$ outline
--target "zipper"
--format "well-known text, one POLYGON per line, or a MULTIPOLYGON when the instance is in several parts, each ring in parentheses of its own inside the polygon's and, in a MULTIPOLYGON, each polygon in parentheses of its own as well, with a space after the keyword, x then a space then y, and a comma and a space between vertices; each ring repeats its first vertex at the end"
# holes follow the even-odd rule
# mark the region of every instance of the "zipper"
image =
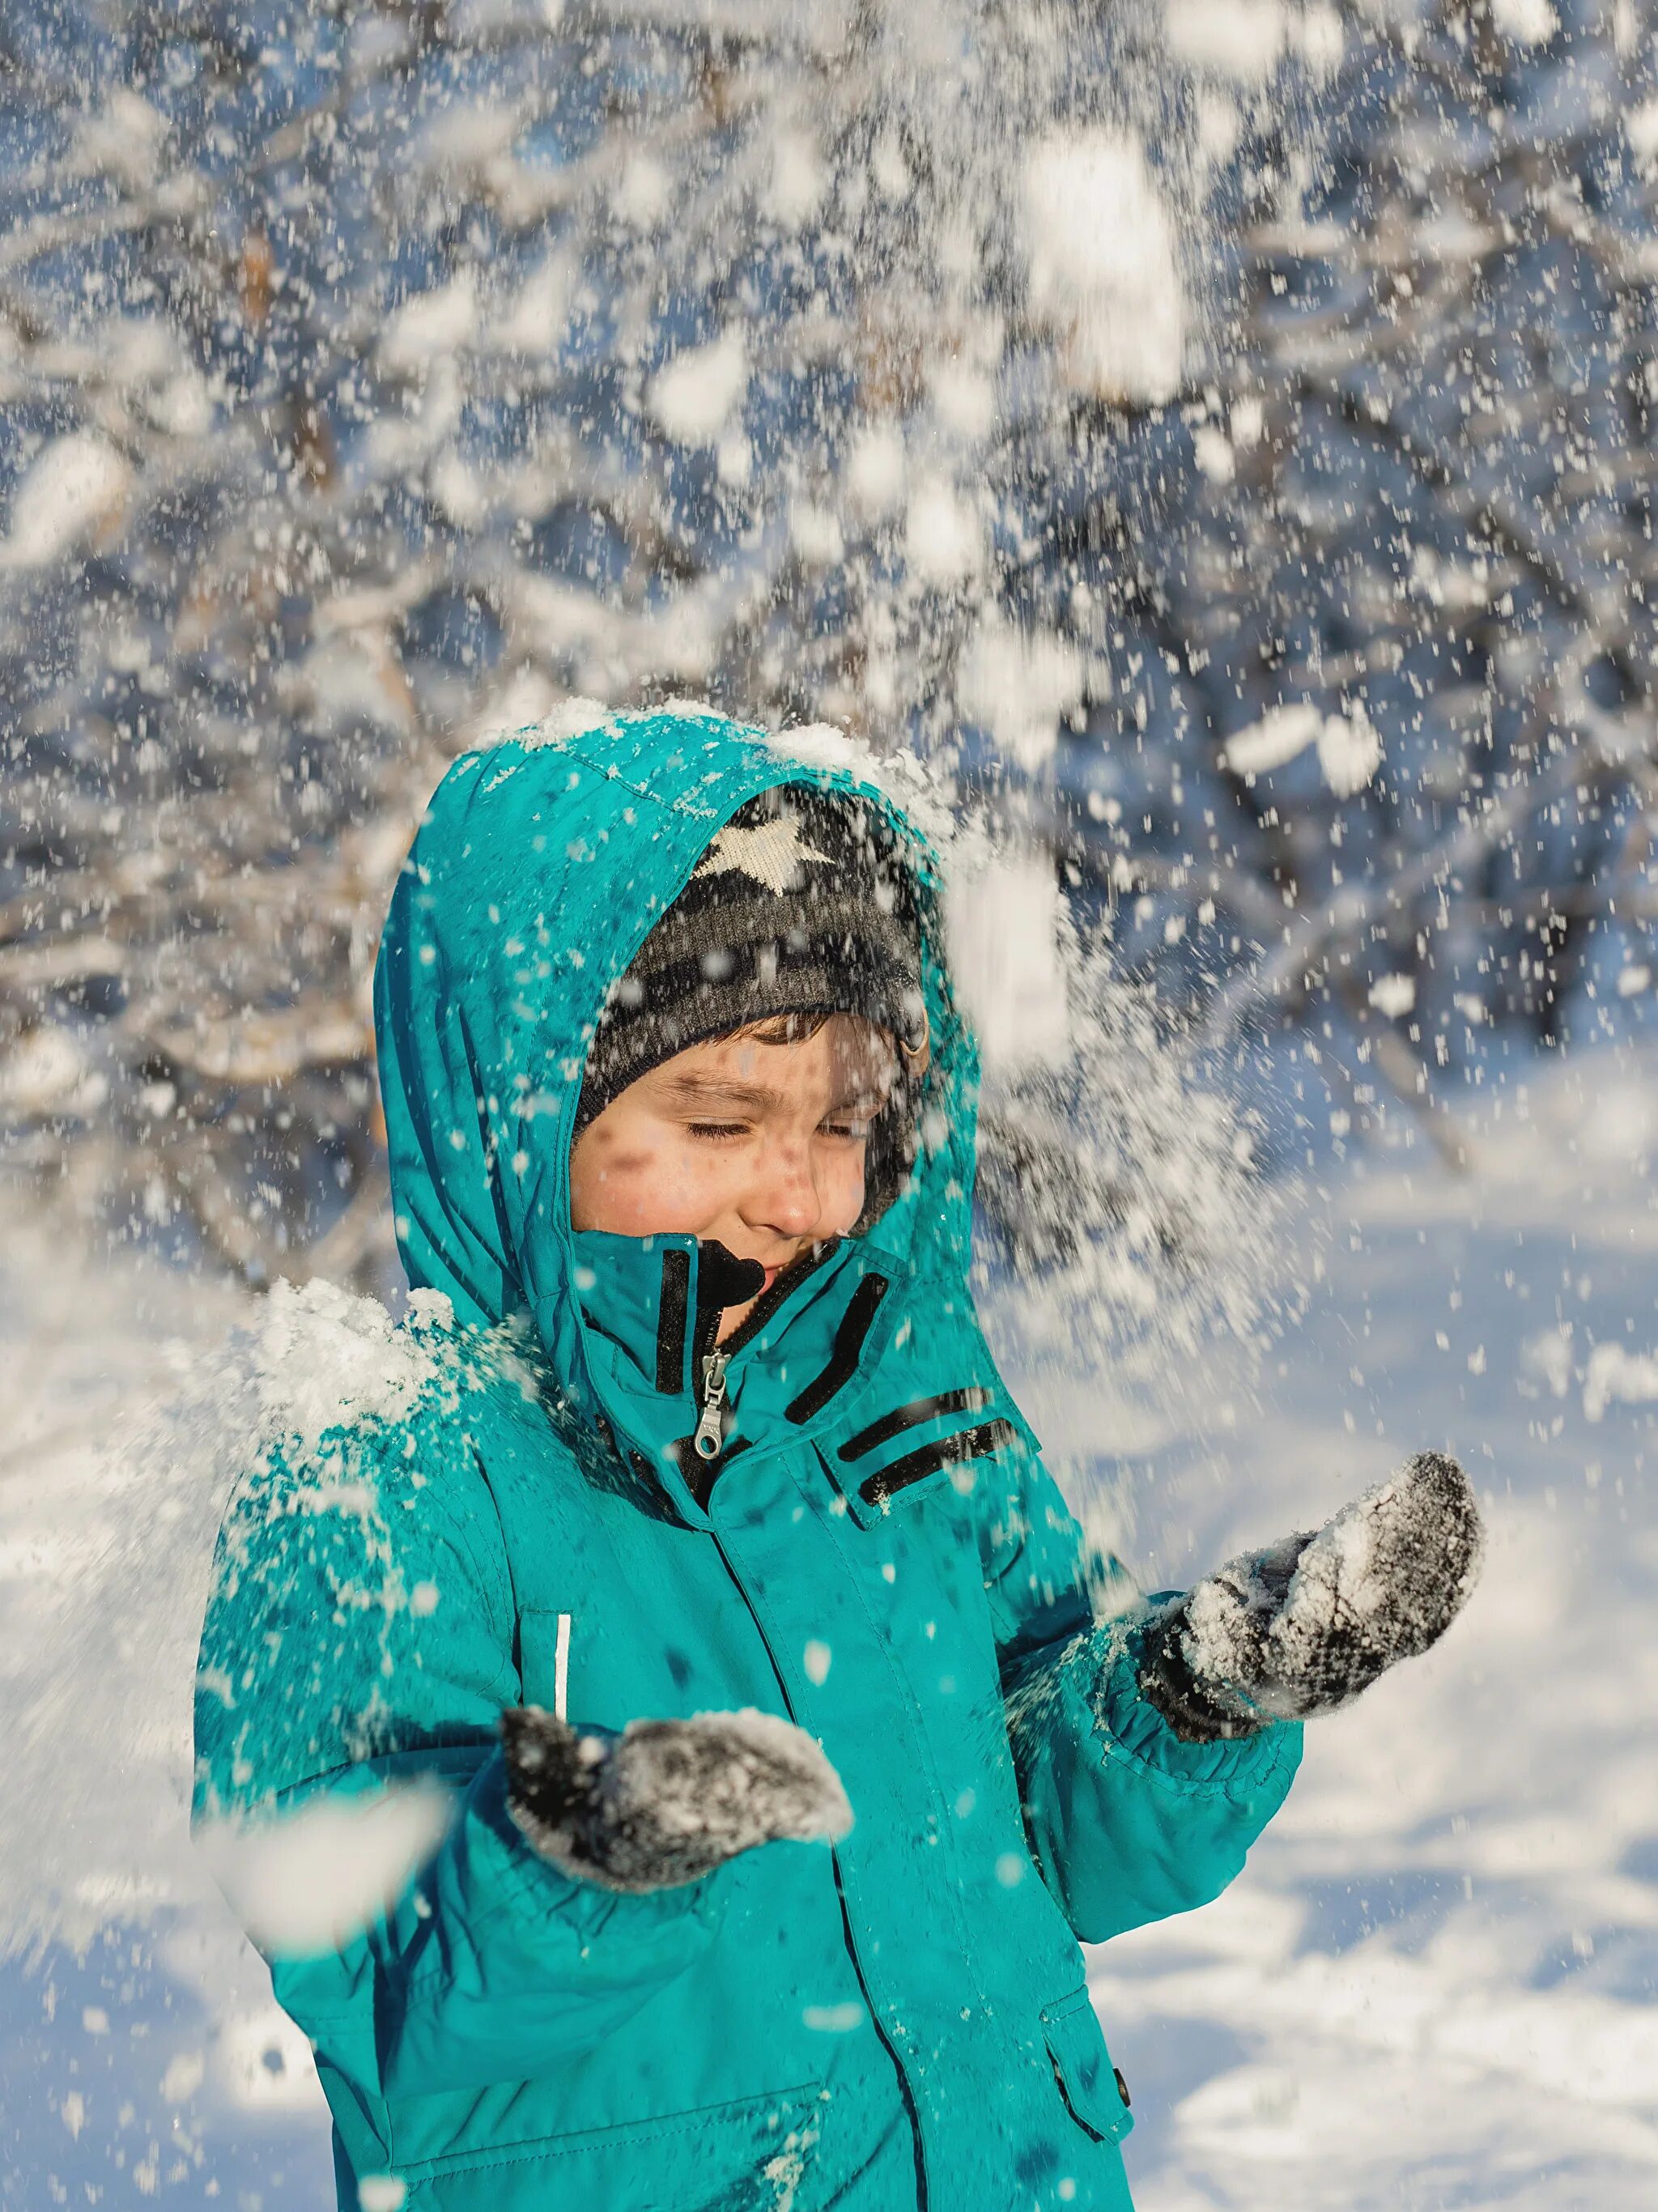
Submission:
POLYGON ((716 1348, 701 1358, 702 1391, 701 1409, 692 1445, 700 1458, 708 1461, 719 1457, 723 1443, 723 1413, 726 1397, 726 1371, 732 1354, 716 1348))
POLYGON ((723 1449, 723 1425, 726 1400, 726 1370, 732 1356, 756 1334, 769 1317, 801 1282, 830 1258, 841 1240, 829 1238, 780 1273, 776 1280, 756 1298, 747 1318, 721 1347, 716 1341, 719 1310, 711 1309, 701 1316, 694 1355, 701 1379, 701 1410, 691 1443, 695 1454, 707 1463, 718 1458, 723 1449))

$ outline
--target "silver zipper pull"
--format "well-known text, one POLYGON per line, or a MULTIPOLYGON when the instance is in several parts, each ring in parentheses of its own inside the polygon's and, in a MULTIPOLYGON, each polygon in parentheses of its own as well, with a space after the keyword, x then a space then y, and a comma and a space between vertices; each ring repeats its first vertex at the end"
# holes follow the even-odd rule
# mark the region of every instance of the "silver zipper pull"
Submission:
POLYGON ((718 1457, 722 1448, 722 1415, 726 1393, 725 1377, 729 1355, 716 1350, 702 1360, 703 1399, 702 1409, 693 1439, 694 1449, 705 1461, 718 1457))

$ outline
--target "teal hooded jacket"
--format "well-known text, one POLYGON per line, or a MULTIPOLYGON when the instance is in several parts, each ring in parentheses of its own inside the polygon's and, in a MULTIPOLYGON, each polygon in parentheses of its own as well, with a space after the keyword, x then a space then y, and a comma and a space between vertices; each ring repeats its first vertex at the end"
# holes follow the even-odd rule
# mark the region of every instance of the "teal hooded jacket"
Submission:
POLYGON ((337 1416, 272 1424, 222 1529, 197 1686, 197 1814, 270 1815, 416 1777, 450 1793, 442 1837, 368 1923, 323 1941, 263 1937, 278 2000, 310 2039, 333 2116, 341 2202, 451 2212, 1126 2212, 1127 2100, 1088 1996, 1080 1948, 1214 1898, 1285 1794, 1300 1752, 1292 1726, 1208 1747, 1181 1744, 1137 1692, 1133 1622, 1095 1620, 1086 1546, 983 1341, 968 1284, 977 1064, 938 947, 936 861, 908 818, 868 784, 709 711, 616 715, 574 734, 535 731, 457 760, 434 797, 396 890, 376 972, 378 1036, 398 1245, 419 1297, 398 1336, 397 1389, 342 1382, 337 1416), (786 782, 860 792, 883 806, 910 857, 926 921, 926 985, 935 1058, 920 1152, 903 1193, 868 1232, 834 1245, 730 1361, 727 1443, 711 1485, 691 1457, 695 1242, 572 1231, 567 1164, 585 1054, 605 995, 726 819, 758 791, 786 782), (496 1717, 522 1701, 563 1711, 580 1728, 745 1707, 787 1717, 820 1741, 847 1789, 854 1824, 839 1844, 772 1842, 682 1889, 614 1894, 538 1859, 507 1814, 496 1717))

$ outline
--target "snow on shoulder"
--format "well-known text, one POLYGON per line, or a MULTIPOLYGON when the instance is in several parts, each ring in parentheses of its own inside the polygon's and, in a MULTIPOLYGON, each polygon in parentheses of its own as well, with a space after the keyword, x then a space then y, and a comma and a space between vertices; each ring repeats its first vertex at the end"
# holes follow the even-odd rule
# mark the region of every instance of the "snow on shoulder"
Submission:
POLYGON ((409 1418, 432 1391, 453 1385, 455 1324, 452 1304, 441 1292, 417 1291, 409 1300, 409 1321, 400 1324, 380 1303, 316 1279, 301 1286, 284 1280, 274 1285, 246 1343, 247 1372, 255 1394, 260 1444, 296 1438, 302 1451, 313 1450, 331 1433, 367 1421, 392 1423, 409 1418))

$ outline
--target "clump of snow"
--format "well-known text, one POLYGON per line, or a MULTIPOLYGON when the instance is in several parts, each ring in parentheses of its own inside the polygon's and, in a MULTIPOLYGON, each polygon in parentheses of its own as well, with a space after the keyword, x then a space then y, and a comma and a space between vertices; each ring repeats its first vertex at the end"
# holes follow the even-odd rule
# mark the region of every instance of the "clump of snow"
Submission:
POLYGON ((1186 340, 1187 310, 1173 221, 1139 141, 1117 131, 1098 128, 1056 132, 1036 143, 1027 156, 1022 181, 1021 206, 1028 269, 1028 303, 1033 319, 1059 337, 1066 374, 1075 387, 1102 399, 1153 405, 1170 399, 1179 386, 1186 340))
POLYGON ((1291 23, 1291 38, 1311 71, 1325 77, 1333 75, 1342 61, 1345 41, 1341 14, 1334 6, 1314 3, 1303 9, 1298 24, 1291 23))
POLYGON ((1492 0, 1492 18, 1500 32, 1513 43, 1526 46, 1546 44, 1559 30, 1559 18, 1550 0, 1492 0))
POLYGON ((596 699, 579 696, 561 701, 530 727, 501 726, 477 750, 483 750, 491 743, 510 742, 527 750, 561 746, 596 730, 616 727, 612 708, 596 699))
POLYGON ((1271 75, 1284 49, 1290 32, 1285 11, 1279 0, 1167 0, 1166 33, 1172 54, 1188 67, 1206 70, 1242 83, 1258 83, 1271 75))
POLYGON ((1381 764, 1382 755, 1382 738, 1360 703, 1353 702, 1343 714, 1333 714, 1325 719, 1318 738, 1320 767, 1327 784, 1337 798, 1351 797, 1370 782, 1381 764))
POLYGON ((1223 484, 1231 482, 1236 472, 1236 453, 1232 441, 1223 429, 1212 424, 1204 424, 1193 432, 1193 453, 1199 469, 1211 481, 1223 484))
POLYGON ((295 1958, 344 1947, 393 1900, 441 1838, 453 1808, 450 1794, 433 1784, 414 1784, 344 1796, 325 1795, 287 1813, 254 1821, 224 1820, 201 1824, 197 1847, 241 1923, 265 1953, 295 1958))
MULTIPOLYGON (((440 1364, 416 1331, 398 1326, 379 1303, 318 1279, 301 1286, 281 1281, 271 1287, 247 1346, 248 1368, 258 1401, 263 1432, 268 1438, 293 1437, 302 1452, 313 1449, 329 1431, 366 1419, 392 1422, 408 1417, 440 1376, 440 1364)), ((442 1294, 422 1291, 411 1295, 410 1315, 440 1328, 453 1325, 452 1307, 442 1294)))
POLYGON ((611 206, 620 221, 637 229, 652 229, 664 220, 671 204, 673 180, 663 164, 646 153, 638 152, 627 162, 611 191, 611 206))
POLYGON ((1642 169, 1649 172, 1658 165, 1658 98, 1637 104, 1625 112, 1623 121, 1631 151, 1642 169))
POLYGON ((51 441, 33 459, 13 490, 8 535, 0 547, 0 565, 14 568, 46 565, 86 541, 100 542, 113 535, 124 520, 132 492, 135 474, 128 459, 106 437, 94 430, 77 430, 51 441))
POLYGON ((908 456, 902 431, 895 423, 881 422, 865 428, 852 443, 841 471, 841 490, 853 513, 872 523, 896 512, 903 499, 908 473, 908 456))
POLYGON ((69 162, 71 175, 106 175, 136 193, 155 182, 171 126, 164 114, 128 86, 115 88, 101 112, 83 117, 77 126, 69 162))
POLYGON ((874 776, 878 764, 870 747, 836 726, 826 722, 788 727, 768 733, 768 744, 786 761, 810 767, 839 770, 867 780, 874 776))
POLYGON ((789 507, 789 526, 792 543, 801 561, 812 567, 829 567, 840 561, 845 550, 844 535, 839 518, 831 507, 805 499, 794 499, 789 507))
POLYGON ((478 326, 478 299, 476 276, 467 270, 443 286, 409 299, 392 317, 378 341, 380 365, 389 374, 411 376, 424 374, 434 362, 452 356, 471 343, 478 326))
POLYGON ((652 416, 668 436, 689 447, 714 444, 740 407, 747 389, 749 373, 747 344, 741 325, 733 324, 722 336, 709 343, 678 353, 648 381, 645 400, 652 416))
POLYGON ((1050 758, 1056 745, 1060 721, 1081 707, 1087 685, 1084 658, 1072 642, 1050 631, 1015 625, 992 613, 982 619, 968 645, 957 671, 957 696, 963 718, 981 726, 1026 769, 1039 769, 1050 758))
MULTIPOLYGON (((44 1929, 82 1933, 122 1912, 141 1919, 200 1899, 204 1879, 186 1837, 195 1662, 216 1539, 233 1490, 280 1440, 302 1457, 334 1430, 452 1401, 458 1385, 447 1355, 448 1302, 419 1292, 401 1329, 381 1306, 324 1283, 277 1285, 260 1300, 205 1286, 193 1297, 173 1278, 106 1261, 78 1274, 59 1265, 54 1277, 94 1370, 81 1389, 85 1420, 52 1416, 71 1449, 42 1448, 27 1477, 0 1486, 0 1558, 14 1555, 20 1571, 4 1580, 0 1688, 6 1706, 9 1787, 0 1801, 0 1954, 44 1929), (135 1334, 146 1299, 160 1299, 180 1323, 195 1307, 202 1316, 194 1351, 169 1346, 152 1322, 135 1334)), ((337 1456, 321 1468, 307 1500, 315 1510, 364 1510, 372 1502, 337 1456)), ((27 1442, 26 1377, 6 1377, 27 1442)))
POLYGON ((1248 778, 1273 771, 1299 757, 1310 745, 1316 744, 1321 770, 1328 787, 1338 797, 1351 797, 1372 779, 1383 757, 1380 738, 1361 703, 1354 702, 1344 714, 1325 716, 1309 702, 1294 702, 1278 705, 1226 741, 1222 757, 1225 767, 1248 778))
POLYGON ((1605 1343, 1595 1346, 1589 1354, 1584 1374, 1582 1400, 1584 1416, 1592 1423, 1600 1423, 1612 1403, 1641 1404, 1658 1401, 1658 1354, 1637 1354, 1619 1343, 1605 1343))
POLYGON ((772 140, 770 174, 762 201, 763 211, 785 228, 795 230, 806 223, 820 206, 830 180, 816 137, 802 128, 779 128, 772 140))
MULTIPOLYGON (((74 1031, 58 1024, 43 1020, 12 1043, 0 1065, 0 1104, 20 1117, 52 1112, 78 1114, 93 1112, 102 1103, 107 1089, 105 1079, 91 1066, 86 1046, 74 1031)), ((118 952, 109 972, 119 973, 118 952)))
POLYGON ((538 358, 552 355, 567 323, 573 284, 572 270, 566 258, 551 253, 529 273, 491 321, 483 342, 490 351, 538 358))
POLYGON ((930 476, 918 483, 911 491, 906 519, 905 556, 912 574, 923 583, 941 586, 959 585, 982 568, 987 550, 984 523, 975 502, 945 478, 930 476))
POLYGON ((1392 974, 1379 977, 1370 986, 1367 1001, 1388 1018, 1400 1018, 1412 1011, 1416 1000, 1416 985, 1413 977, 1404 974, 1392 974))
POLYGON ((1227 740, 1222 757, 1225 765, 1236 774, 1249 776, 1268 773, 1298 757, 1320 735, 1323 719, 1317 708, 1308 702, 1282 703, 1227 740))
POLYGON ((977 1036, 985 1067, 993 1075, 1057 1063, 1068 1050, 1070 1023, 1066 981, 1060 950, 1063 920, 1057 879, 1051 860, 1038 855, 993 858, 982 871, 958 871, 952 878, 946 902, 947 941, 953 980, 977 1036))

